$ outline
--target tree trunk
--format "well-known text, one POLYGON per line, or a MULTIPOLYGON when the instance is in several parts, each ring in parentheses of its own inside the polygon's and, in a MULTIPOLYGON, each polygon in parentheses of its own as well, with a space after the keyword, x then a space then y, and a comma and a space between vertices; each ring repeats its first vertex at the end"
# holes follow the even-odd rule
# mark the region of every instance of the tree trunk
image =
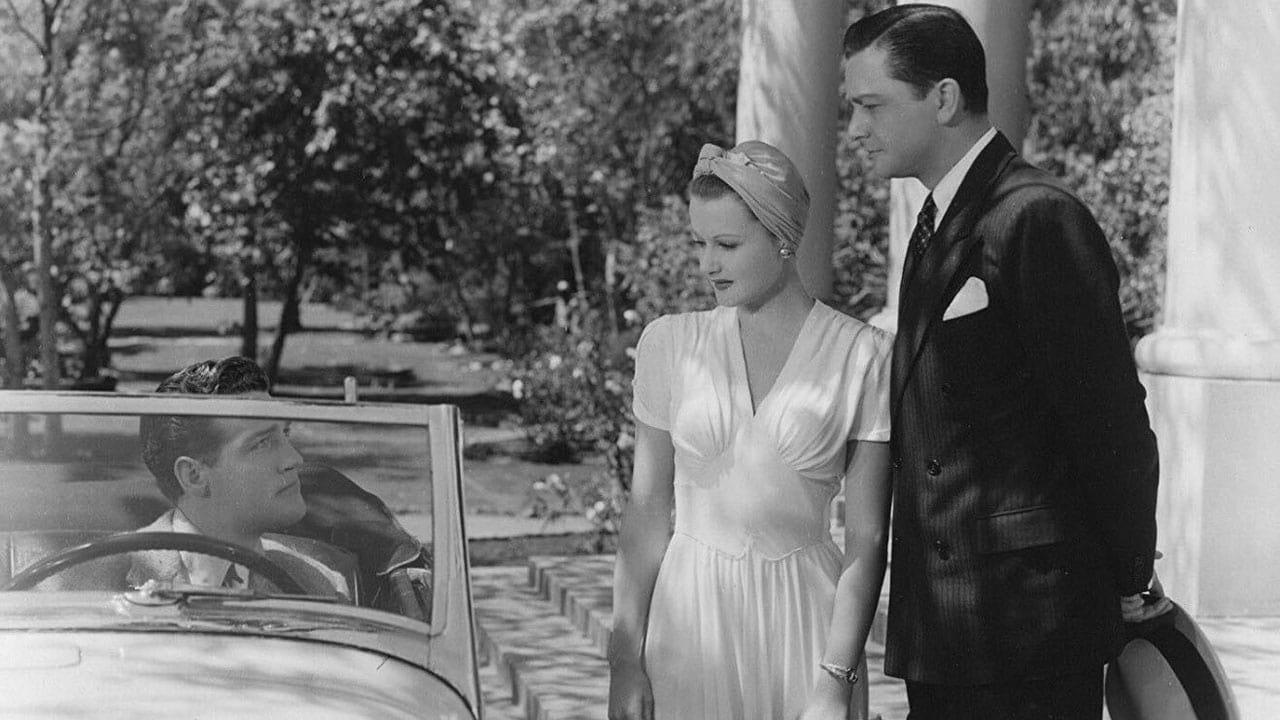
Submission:
POLYGON ((449 283, 454 292, 455 297, 457 301, 457 311, 462 315, 463 334, 468 347, 475 348, 474 319, 462 289, 461 280, 455 275, 453 279, 449 283))
POLYGON ((298 244, 295 270, 287 285, 280 317, 277 326, 266 368, 266 373, 270 383, 273 387, 278 378, 286 337, 289 332, 300 326, 299 316, 300 290, 312 253, 312 242, 310 238, 298 244))
MULTIPOLYGON (((60 77, 56 65, 57 25, 60 19, 58 9, 41 2, 42 44, 37 41, 37 48, 43 56, 42 81, 36 119, 40 134, 31 179, 32 204, 31 213, 34 259, 38 276, 39 324, 37 342, 41 368, 42 386, 46 389, 58 389, 60 372, 56 328, 60 298, 54 296, 52 249, 53 241, 50 216, 51 202, 48 185, 49 168, 53 157, 53 142, 50 119, 52 107, 60 97, 60 77)), ((60 433, 60 416, 50 416, 49 439, 55 441, 60 433)))
MULTIPOLYGON (((52 273, 52 233, 48 227, 49 211, 47 180, 47 163, 51 154, 48 124, 42 123, 43 136, 38 149, 32 186, 33 205, 32 210, 32 227, 35 263, 38 275, 39 322, 37 339, 40 361, 42 387, 47 390, 58 390, 60 371, 56 329, 60 298, 55 297, 52 273)), ((62 430, 62 415, 49 413, 45 416, 44 437, 45 452, 54 452, 61 446, 62 430)))
POLYGON ((610 341, 616 341, 619 334, 619 329, 616 297, 617 293, 616 273, 618 240, 611 239, 606 242, 607 248, 604 267, 605 293, 607 324, 610 341))
POLYGON ((257 361, 259 324, 258 323, 258 300, 256 276, 257 272, 256 265, 249 263, 245 269, 243 281, 243 311, 241 329, 241 342, 240 355, 247 358, 257 361))
POLYGON ((48 226, 48 211, 47 164, 49 157, 47 126, 42 129, 45 135, 38 150, 32 181, 32 207, 31 216, 35 263, 38 277, 39 323, 37 344, 39 351, 42 385, 46 389, 58 389, 60 372, 56 330, 59 300, 55 295, 52 256, 52 234, 48 226))
POLYGON ((18 316, 14 297, 17 281, 8 267, 0 266, 0 338, 3 342, 3 354, 5 362, 5 371, 2 379, 4 387, 21 389, 25 374, 25 360, 20 337, 20 320, 18 316))
POLYGON ((585 274, 581 257, 582 234, 577 222, 577 214, 573 198, 566 202, 569 237, 567 241, 575 283, 575 292, 580 298, 584 298, 587 290, 585 274))
POLYGON ((112 287, 106 294, 106 299, 97 299, 91 306, 91 331, 87 339, 80 379, 85 380, 97 377, 101 374, 102 370, 111 366, 111 358, 109 342, 115 319, 124 299, 124 293, 118 288, 112 287))
POLYGON ((85 380, 96 376, 101 368, 100 349, 105 346, 105 341, 102 331, 102 298, 100 288, 90 288, 87 304, 87 310, 88 328, 84 338, 84 348, 78 380, 85 380))
MULTIPOLYGON (((25 374, 25 359, 20 336, 20 323, 14 298, 16 279, 7 267, 0 265, 0 338, 3 342, 3 351, 5 362, 5 371, 2 380, 3 386, 21 390, 25 374)), ((10 439, 12 443, 10 453, 16 458, 24 458, 29 456, 29 433, 26 415, 16 414, 10 416, 12 427, 10 439)))

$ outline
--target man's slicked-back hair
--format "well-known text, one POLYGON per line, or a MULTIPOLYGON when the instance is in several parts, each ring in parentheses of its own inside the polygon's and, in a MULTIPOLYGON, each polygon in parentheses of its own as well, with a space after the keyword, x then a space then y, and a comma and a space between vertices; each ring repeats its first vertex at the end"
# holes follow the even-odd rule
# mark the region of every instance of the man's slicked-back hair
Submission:
POLYGON ((961 14, 952 8, 925 4, 896 5, 860 19, 847 29, 843 42, 844 57, 849 58, 873 46, 886 52, 887 71, 891 77, 914 86, 922 96, 934 83, 946 78, 953 78, 959 86, 969 113, 980 114, 987 113, 988 97, 984 50, 974 30, 961 14))
MULTIPOLYGON (((190 416, 159 416, 153 415, 140 418, 140 435, 143 461, 156 479, 160 490, 173 503, 182 495, 182 488, 173 471, 175 460, 188 455, 211 463, 220 450, 223 440, 203 418, 190 416)), ((162 381, 155 392, 200 395, 232 395, 269 391, 269 382, 265 373, 254 361, 244 357, 234 356, 219 360, 207 360, 187 366, 162 381)))

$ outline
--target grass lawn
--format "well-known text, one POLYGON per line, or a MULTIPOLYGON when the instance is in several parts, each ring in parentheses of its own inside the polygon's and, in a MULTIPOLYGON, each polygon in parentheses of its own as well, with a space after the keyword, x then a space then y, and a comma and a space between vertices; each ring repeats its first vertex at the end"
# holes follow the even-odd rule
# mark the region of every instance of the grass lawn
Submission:
MULTIPOLYGON (((236 298, 181 298, 136 296, 128 298, 122 304, 114 324, 121 334, 177 335, 210 334, 224 332, 242 321, 243 302, 236 298)), ((356 330, 360 325, 360 318, 352 313, 335 309, 327 305, 314 303, 303 303, 300 307, 300 319, 303 327, 324 330, 356 330)), ((264 329, 275 329, 283 304, 278 301, 260 301, 258 309, 259 326, 264 329)))
MULTIPOLYGON (((477 391, 499 387, 505 379, 504 364, 499 356, 491 353, 475 353, 460 351, 446 343, 393 342, 368 338, 358 333, 301 332, 288 336, 282 360, 282 381, 288 383, 290 372, 332 377, 336 386, 341 387, 341 371, 410 371, 417 386, 477 391)), ((195 336, 175 337, 117 336, 111 342, 113 365, 124 381, 157 381, 178 369, 194 362, 238 354, 240 349, 239 337, 195 336)), ((262 334, 259 346, 262 353, 269 351, 271 339, 268 334, 262 334)))

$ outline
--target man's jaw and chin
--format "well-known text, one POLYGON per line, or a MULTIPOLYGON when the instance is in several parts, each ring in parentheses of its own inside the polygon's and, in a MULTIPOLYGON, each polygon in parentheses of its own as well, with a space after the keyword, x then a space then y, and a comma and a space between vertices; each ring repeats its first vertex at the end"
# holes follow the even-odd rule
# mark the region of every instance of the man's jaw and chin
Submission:
POLYGON ((279 490, 273 497, 273 501, 280 504, 279 514, 281 522, 275 523, 276 527, 273 527, 263 532, 277 532, 293 525, 302 520, 306 513, 306 505, 301 493, 300 481, 295 477, 292 482, 279 490), (290 506, 287 510, 284 506, 286 502, 290 506))
MULTIPOLYGON (((231 521, 222 526, 234 529, 231 533, 242 539, 233 542, 259 548, 262 535, 281 532, 301 521, 307 513, 305 501, 301 494, 300 483, 296 478, 274 493, 262 504, 250 509, 242 508, 231 508, 231 521), (249 519, 248 523, 235 521, 249 519), (248 538, 253 538, 254 542, 248 543, 248 538)), ((200 525, 211 525, 215 523, 210 515, 189 507, 183 512, 202 534, 218 537, 227 533, 211 532, 200 525)), ((218 513, 224 516, 226 511, 218 513)))
POLYGON ((864 150, 865 156, 868 166, 868 174, 874 177, 887 180, 904 178, 906 176, 899 172, 894 168, 889 166, 890 159, 883 148, 871 150, 864 150))

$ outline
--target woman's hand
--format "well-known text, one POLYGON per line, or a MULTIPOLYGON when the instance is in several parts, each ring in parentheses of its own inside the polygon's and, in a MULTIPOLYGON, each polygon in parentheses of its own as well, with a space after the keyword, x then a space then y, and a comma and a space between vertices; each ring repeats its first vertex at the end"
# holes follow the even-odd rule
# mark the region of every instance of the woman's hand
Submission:
POLYGON ((671 537, 671 519, 674 506, 674 449, 669 433, 638 421, 631 492, 624 509, 618 535, 618 548, 613 590, 613 620, 607 657, 611 671, 608 716, 612 720, 653 720, 654 712, 653 689, 644 667, 643 650, 648 622, 648 613, 660 567, 671 537))
POLYGON ((849 705, 852 686, 827 674, 820 670, 805 707, 799 715, 798 720, 846 720, 849 716, 849 705))
POLYGON ((608 715, 609 720, 654 720, 654 703, 651 685, 647 674, 639 664, 629 664, 611 669, 608 715))

